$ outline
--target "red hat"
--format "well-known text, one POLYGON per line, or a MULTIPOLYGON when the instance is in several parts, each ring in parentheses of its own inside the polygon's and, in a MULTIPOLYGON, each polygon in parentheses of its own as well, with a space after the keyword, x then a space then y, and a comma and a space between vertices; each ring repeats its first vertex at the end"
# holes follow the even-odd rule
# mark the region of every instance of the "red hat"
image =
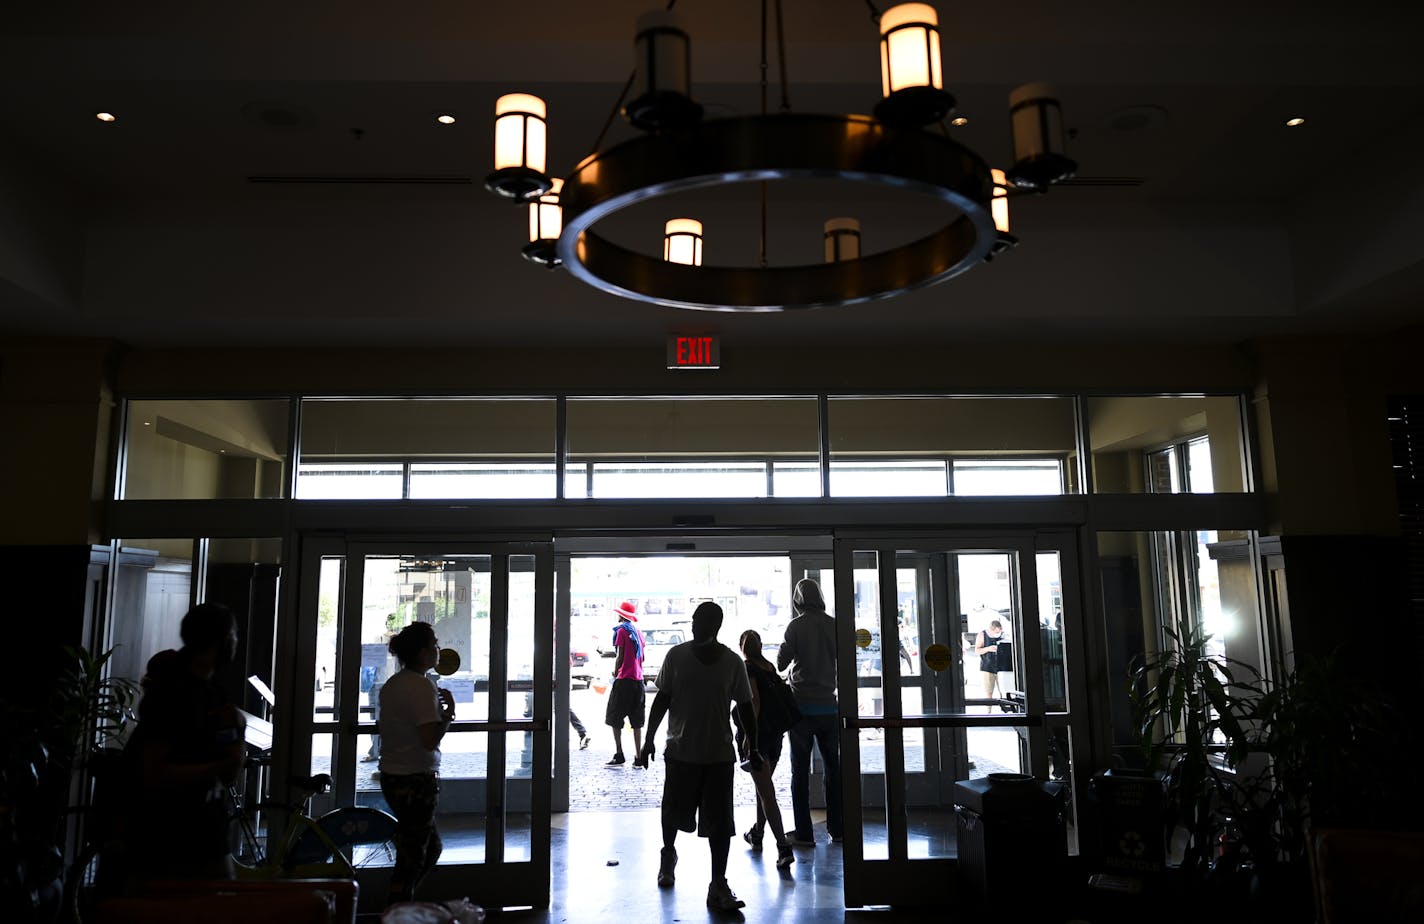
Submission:
POLYGON ((627 619, 633 622, 637 622, 636 607, 633 601, 629 600, 624 600, 615 610, 615 615, 622 619, 627 619))

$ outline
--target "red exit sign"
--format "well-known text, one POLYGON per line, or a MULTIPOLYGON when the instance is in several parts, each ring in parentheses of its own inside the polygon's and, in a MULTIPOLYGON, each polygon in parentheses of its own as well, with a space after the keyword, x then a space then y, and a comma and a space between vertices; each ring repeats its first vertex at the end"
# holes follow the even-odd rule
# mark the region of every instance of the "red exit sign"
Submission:
POLYGON ((667 369, 718 369, 720 365, 720 338, 716 335, 669 335, 667 339, 667 369))

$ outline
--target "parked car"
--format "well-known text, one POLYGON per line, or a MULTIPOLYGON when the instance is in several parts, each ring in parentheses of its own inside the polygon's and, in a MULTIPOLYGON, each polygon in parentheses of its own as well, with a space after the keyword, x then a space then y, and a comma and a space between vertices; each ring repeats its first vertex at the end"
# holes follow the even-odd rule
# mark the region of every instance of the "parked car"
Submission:
POLYGON ((645 683, 651 684, 655 683, 665 656, 671 648, 688 640, 682 628, 648 628, 643 631, 645 645, 644 652, 643 671, 645 683))
POLYGON ((587 650, 571 646, 570 653, 570 669, 571 687, 577 689, 587 689, 592 682, 592 675, 587 666, 589 661, 589 654, 587 650))

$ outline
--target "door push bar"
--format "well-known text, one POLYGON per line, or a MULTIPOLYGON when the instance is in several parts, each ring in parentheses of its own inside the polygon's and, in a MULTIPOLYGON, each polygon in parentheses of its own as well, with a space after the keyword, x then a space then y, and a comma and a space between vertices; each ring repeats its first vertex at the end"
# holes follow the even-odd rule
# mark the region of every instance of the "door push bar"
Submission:
POLYGON ((551 724, 549 720, 539 720, 525 719, 523 720, 489 721, 483 720, 458 721, 452 722, 449 731, 462 732, 468 731, 473 732, 501 733, 508 732, 549 732, 551 724))
POLYGON ((1001 715, 957 713, 936 715, 909 715, 898 718, 884 717, 864 718, 847 716, 842 718, 843 728, 848 730, 869 729, 1006 727, 1038 728, 1044 725, 1043 716, 1010 713, 1001 715))

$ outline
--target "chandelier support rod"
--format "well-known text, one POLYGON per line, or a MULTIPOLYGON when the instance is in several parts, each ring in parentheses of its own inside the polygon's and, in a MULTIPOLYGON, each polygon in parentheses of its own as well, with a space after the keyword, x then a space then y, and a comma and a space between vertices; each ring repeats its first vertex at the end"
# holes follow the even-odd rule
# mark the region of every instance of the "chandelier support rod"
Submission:
MULTIPOLYGON (((761 0, 760 61, 760 112, 763 117, 767 114, 768 66, 767 43, 767 0, 761 0)), ((759 185, 760 222, 759 229, 759 265, 763 268, 767 268, 767 212, 768 184, 763 180, 759 185)))
POLYGON ((787 72, 783 17, 781 0, 776 0, 775 5, 777 37, 777 50, 780 76, 781 98, 780 111, 784 113, 791 110, 787 72))
POLYGON ((881 18, 881 13, 872 0, 866 0, 866 6, 869 8, 871 21, 878 24, 881 18))
POLYGON ((629 75, 620 93, 614 103, 594 143, 590 149, 590 153, 597 153, 600 149, 607 132, 621 108, 636 78, 636 67, 629 75))

